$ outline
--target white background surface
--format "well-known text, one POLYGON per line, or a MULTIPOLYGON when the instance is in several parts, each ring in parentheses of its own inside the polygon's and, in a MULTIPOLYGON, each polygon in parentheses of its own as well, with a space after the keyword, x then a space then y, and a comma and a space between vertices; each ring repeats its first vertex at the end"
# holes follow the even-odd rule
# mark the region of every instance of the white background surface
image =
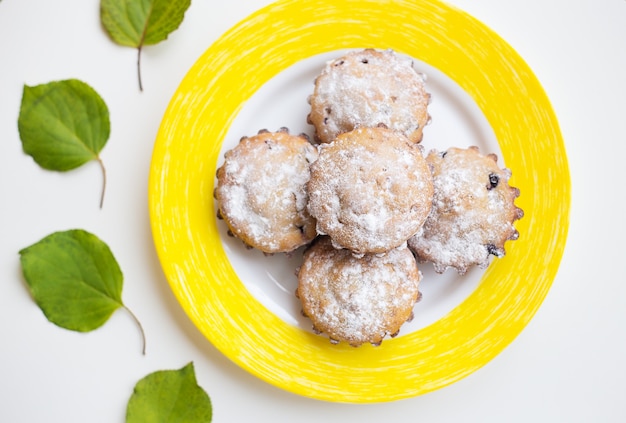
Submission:
POLYGON ((328 422, 364 421, 489 422, 621 422, 626 421, 626 280, 622 266, 624 259, 624 176, 626 92, 626 0, 513 0, 453 0, 449 1, 487 24, 518 51, 541 81, 556 111, 567 148, 572 180, 571 230, 560 270, 542 307, 521 335, 488 365, 455 384, 423 396, 391 403, 356 405, 326 403, 296 396, 260 381, 226 359, 191 324, 171 293, 154 252, 148 219, 147 180, 153 142, 167 104, 186 71, 218 36, 268 1, 224 1, 194 0, 181 26, 166 42, 143 49, 144 93, 138 91, 135 68, 136 51, 113 44, 101 28, 97 0, 1 0, 0 9, 0 422, 124 422, 126 404, 136 382, 152 371, 179 368, 193 360, 199 383, 213 399, 214 422, 271 421, 328 422), (142 356, 138 329, 127 313, 118 310, 102 328, 84 335, 49 324, 30 297, 21 276, 18 252, 51 232, 78 227, 95 233, 111 247, 125 275, 123 300, 141 319, 148 337, 147 356, 142 356), (112 134, 101 155, 109 174, 104 209, 98 210, 101 176, 96 162, 65 174, 44 171, 22 152, 17 125, 23 86, 78 77, 96 89, 110 108, 112 134))

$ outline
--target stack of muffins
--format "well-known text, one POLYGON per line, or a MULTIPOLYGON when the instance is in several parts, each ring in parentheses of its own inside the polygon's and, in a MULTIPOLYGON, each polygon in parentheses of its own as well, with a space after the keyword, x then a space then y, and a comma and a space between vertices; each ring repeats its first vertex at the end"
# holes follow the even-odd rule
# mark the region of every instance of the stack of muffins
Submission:
POLYGON ((215 193, 219 217, 223 219, 232 235, 242 240, 244 244, 268 254, 289 253, 306 245, 298 276, 296 296, 301 302, 303 314, 311 320, 315 332, 326 334, 332 343, 346 342, 353 346, 369 343, 378 346, 386 336, 396 336, 404 323, 412 318, 414 306, 421 297, 418 287, 422 276, 417 262, 431 262, 439 274, 452 266, 462 275, 473 265, 487 267, 490 255, 500 257, 505 254, 504 243, 519 236, 512 223, 524 214, 514 203, 520 191, 508 185, 510 170, 498 168, 496 155, 481 155, 477 147, 434 150, 425 155, 421 144, 424 127, 431 121, 427 111, 431 96, 426 89, 425 77, 414 69, 411 62, 390 50, 367 49, 348 53, 328 63, 315 80, 314 90, 308 100, 311 107, 307 120, 316 130, 312 142, 305 134, 293 135, 285 128, 272 132, 263 130, 254 136, 243 137, 237 146, 225 154, 224 164, 218 169, 215 193))

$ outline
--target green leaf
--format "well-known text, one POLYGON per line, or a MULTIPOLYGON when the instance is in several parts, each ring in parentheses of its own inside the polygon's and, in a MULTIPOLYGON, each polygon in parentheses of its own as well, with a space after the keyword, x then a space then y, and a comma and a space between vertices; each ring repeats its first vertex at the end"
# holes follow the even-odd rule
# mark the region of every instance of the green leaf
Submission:
POLYGON ((197 384, 193 364, 191 362, 179 370, 163 370, 149 374, 137 383, 127 405, 126 423, 164 423, 169 422, 192 423, 207 423, 212 421, 212 405, 208 394, 197 384))
POLYGON ((106 172, 99 154, 106 144, 110 134, 109 112, 105 103, 95 90, 85 83, 75 79, 57 81, 31 87, 24 85, 22 99, 18 121, 18 128, 24 152, 32 157, 42 168, 57 171, 69 171, 95 159, 100 165, 103 175, 103 182, 100 207, 102 207, 106 182, 106 172))
POLYGON ((141 325, 133 313, 123 304, 121 296, 123 284, 122 272, 109 247, 95 235, 80 229, 75 229, 51 234, 34 244, 19 251, 22 269, 27 285, 35 301, 49 321, 66 329, 82 332, 87 332, 102 326, 117 309, 121 307, 127 310, 139 326, 142 334, 145 354, 145 337, 141 325))
POLYGON ((113 41, 120 45, 137 48, 138 52, 137 65, 139 88, 143 90, 141 79, 140 60, 142 46, 156 44, 166 39, 170 33, 177 29, 184 19, 184 15, 192 0, 101 0, 100 7, 101 22, 113 41))

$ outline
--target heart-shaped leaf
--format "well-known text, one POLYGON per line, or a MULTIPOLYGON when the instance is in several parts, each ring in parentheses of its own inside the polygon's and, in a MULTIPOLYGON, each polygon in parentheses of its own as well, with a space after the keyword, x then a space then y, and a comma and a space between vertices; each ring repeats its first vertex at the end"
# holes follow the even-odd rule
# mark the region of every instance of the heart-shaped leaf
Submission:
POLYGON ((42 168, 57 171, 66 171, 74 169, 92 160, 96 160, 100 165, 103 175, 103 182, 100 207, 102 207, 106 183, 106 172, 99 154, 110 136, 110 123, 108 107, 96 91, 85 83, 75 79, 70 79, 30 87, 25 85, 23 89, 23 94, 18 121, 18 128, 24 152, 32 157, 42 168))
POLYGON ((189 363, 180 370, 163 370, 152 373, 140 380, 136 385, 127 406, 126 423, 163 423, 170 422, 207 423, 212 421, 212 405, 208 395, 197 383, 193 363, 189 363))
POLYGON ((121 307, 127 310, 139 325, 143 339, 143 350, 145 355, 145 337, 141 325, 135 316, 122 302, 123 274, 109 247, 95 235, 80 229, 74 229, 48 235, 38 242, 20 251, 20 261, 26 282, 35 301, 49 321, 66 329, 82 332, 87 332, 102 326, 117 309, 121 307))
POLYGON ((144 45, 154 45, 166 39, 170 33, 177 29, 184 19, 184 15, 192 0, 101 0, 100 9, 101 22, 113 41, 123 46, 135 47, 138 51, 137 64, 139 87, 143 91, 141 77, 141 51, 144 45))

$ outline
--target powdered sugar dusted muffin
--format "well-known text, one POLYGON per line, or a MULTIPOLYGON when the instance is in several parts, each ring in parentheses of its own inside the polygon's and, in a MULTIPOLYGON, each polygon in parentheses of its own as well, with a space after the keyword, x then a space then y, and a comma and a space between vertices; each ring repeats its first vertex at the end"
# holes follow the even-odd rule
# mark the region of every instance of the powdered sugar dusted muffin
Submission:
POLYGON ((316 237, 315 221, 309 214, 306 207, 308 199, 306 188, 310 175, 310 164, 318 158, 317 150, 304 135, 293 136, 283 128, 276 132, 260 131, 257 135, 250 137, 243 137, 236 147, 226 152, 224 164, 217 170, 217 186, 214 193, 218 204, 218 215, 224 219, 232 234, 241 239, 246 244, 267 253, 289 252, 312 241, 316 237))
POLYGON ((319 233, 329 235, 337 248, 346 248, 357 254, 372 253, 382 253, 405 244, 407 240, 419 231, 431 209, 433 192, 432 175, 423 156, 421 147, 411 143, 405 136, 386 128, 361 128, 339 135, 333 143, 320 145, 318 160, 311 165, 311 175, 308 185, 309 200, 308 207, 310 214, 317 219, 317 229, 319 233))
POLYGON ((425 159, 433 166, 434 196, 432 211, 424 225, 422 234, 409 239, 408 244, 419 260, 432 262, 436 271, 442 273, 449 267, 456 268, 460 274, 464 274, 470 266, 477 265, 484 268, 488 265, 490 255, 501 257, 505 255, 504 243, 508 240, 516 240, 519 234, 513 225, 514 221, 523 217, 523 211, 513 203, 520 193, 517 188, 509 186, 510 170, 498 167, 496 154, 482 155, 477 147, 471 147, 467 149, 451 148, 444 152, 431 151, 425 159))
POLYGON ((354 51, 328 63, 316 79, 314 91, 309 98, 311 109, 307 121, 315 127, 315 137, 317 141, 325 143, 331 142, 338 134, 350 131, 361 126, 376 126, 382 123, 389 128, 401 132, 413 142, 420 142, 422 138, 422 130, 429 120, 427 109, 430 97, 425 88, 424 75, 415 71, 410 60, 399 56, 391 50, 379 51, 372 49, 366 49, 361 51, 354 51))
POLYGON ((310 318, 317 333, 326 333, 333 343, 344 341, 353 346, 358 346, 364 343, 379 345, 386 336, 395 336, 406 321, 412 318, 414 305, 420 296, 418 286, 421 276, 412 253, 406 248, 393 250, 384 255, 367 254, 359 258, 347 251, 335 249, 328 237, 320 237, 305 251, 303 263, 298 272, 298 287, 295 295, 301 300, 303 314, 310 318))

